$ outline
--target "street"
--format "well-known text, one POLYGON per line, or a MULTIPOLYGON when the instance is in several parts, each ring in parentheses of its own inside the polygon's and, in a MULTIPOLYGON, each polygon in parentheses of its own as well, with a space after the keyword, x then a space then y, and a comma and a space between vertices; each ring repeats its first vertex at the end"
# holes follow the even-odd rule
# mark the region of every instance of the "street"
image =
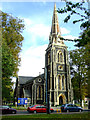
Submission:
MULTIPOLYGON (((34 113, 30 113, 26 110, 17 110, 17 113, 15 114, 3 114, 3 116, 8 116, 11 115, 9 116, 13 115, 11 116, 16 115, 29 115, 36 114, 34 113)), ((81 114, 85 112, 90 112, 90 108, 89 110, 87 109, 85 110, 84 110, 81 112, 67 112, 69 113, 65 112, 60 112, 60 110, 56 111, 58 110, 53 110, 55 111, 49 114, 77 114, 81 113, 81 114)), ((35 113, 37 114, 46 114, 48 113, 35 113)))

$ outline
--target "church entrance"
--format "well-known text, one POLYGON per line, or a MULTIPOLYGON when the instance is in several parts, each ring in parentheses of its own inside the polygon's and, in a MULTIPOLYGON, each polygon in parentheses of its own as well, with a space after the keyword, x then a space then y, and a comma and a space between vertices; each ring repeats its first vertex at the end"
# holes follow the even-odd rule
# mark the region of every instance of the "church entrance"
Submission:
POLYGON ((60 95, 59 93, 58 100, 58 104, 61 105, 66 103, 66 96, 65 95, 61 93, 60 95))
POLYGON ((63 99, 61 95, 59 98, 59 105, 62 105, 63 103, 63 99))

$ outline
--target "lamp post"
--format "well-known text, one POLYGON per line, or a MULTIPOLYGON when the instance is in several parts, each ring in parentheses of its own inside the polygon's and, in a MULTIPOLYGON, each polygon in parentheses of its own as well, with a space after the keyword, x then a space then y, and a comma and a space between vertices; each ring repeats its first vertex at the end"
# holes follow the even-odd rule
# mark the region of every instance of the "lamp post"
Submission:
POLYGON ((49 103, 50 99, 50 94, 48 92, 47 97, 47 114, 50 114, 50 101, 49 103))
POLYGON ((49 103, 50 99, 50 93, 48 92, 48 88, 47 75, 47 68, 45 68, 45 73, 46 85, 46 100, 47 110, 47 114, 50 114, 50 101, 49 103))

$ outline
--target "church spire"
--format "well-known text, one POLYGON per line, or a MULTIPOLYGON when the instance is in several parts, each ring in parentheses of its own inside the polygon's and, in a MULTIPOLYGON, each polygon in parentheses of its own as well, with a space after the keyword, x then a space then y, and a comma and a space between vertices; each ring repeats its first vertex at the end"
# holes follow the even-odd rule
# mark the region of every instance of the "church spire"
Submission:
POLYGON ((55 2, 54 8, 52 21, 51 33, 52 35, 56 35, 60 34, 61 35, 59 27, 58 17, 57 16, 56 4, 55 2))
POLYGON ((54 7, 53 15, 52 22, 51 31, 49 37, 49 45, 53 43, 58 44, 63 44, 64 46, 64 44, 63 40, 60 39, 61 35, 61 32, 59 28, 59 24, 58 19, 56 7, 56 3, 55 2, 54 7))

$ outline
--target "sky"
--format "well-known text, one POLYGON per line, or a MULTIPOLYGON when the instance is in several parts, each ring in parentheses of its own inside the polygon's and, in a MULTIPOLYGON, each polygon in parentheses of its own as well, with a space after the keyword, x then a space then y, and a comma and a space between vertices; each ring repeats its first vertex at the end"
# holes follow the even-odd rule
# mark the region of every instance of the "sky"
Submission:
MULTIPOLYGON (((8 0, 4 2, 1 2, 0 4, 0 8, 2 11, 12 15, 13 17, 17 17, 24 20, 25 28, 21 34, 23 35, 24 39, 22 45, 22 50, 20 54, 21 59, 21 63, 19 69, 18 76, 37 76, 45 71, 41 68, 44 68, 45 66, 45 51, 48 45, 49 41, 49 36, 51 28, 52 23, 52 19, 54 7, 54 4, 55 2, 44 2, 46 1, 42 2, 21 2, 8 2, 8 0)), ((69 14, 62 14, 56 13, 58 14, 59 26, 60 27, 62 36, 66 38, 73 39, 78 38, 78 37, 80 34, 80 23, 74 24, 71 21, 79 17, 75 16, 72 16, 71 20, 67 23, 64 23, 64 18, 69 14)), ((76 43, 72 42, 67 42, 69 41, 65 42, 65 43, 68 48, 68 50, 71 50, 76 49, 74 45, 76 43)), ((59 8, 64 8, 65 6, 65 2, 56 2, 56 3, 57 10, 59 8)), ((86 6, 87 8, 87 3, 86 6)))

